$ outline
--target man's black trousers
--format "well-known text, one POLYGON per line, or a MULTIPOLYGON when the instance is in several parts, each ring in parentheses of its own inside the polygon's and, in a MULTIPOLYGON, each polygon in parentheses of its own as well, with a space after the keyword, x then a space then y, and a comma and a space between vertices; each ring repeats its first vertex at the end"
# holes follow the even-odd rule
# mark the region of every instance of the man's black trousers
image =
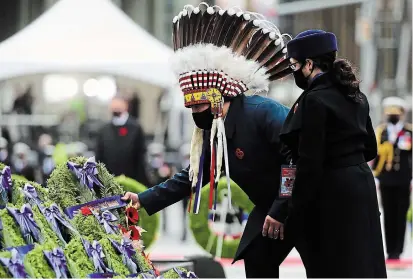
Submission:
POLYGON ((404 245, 406 226, 406 217, 410 202, 410 185, 391 185, 381 184, 380 187, 384 218, 385 236, 387 252, 389 259, 397 259, 402 254, 404 245))

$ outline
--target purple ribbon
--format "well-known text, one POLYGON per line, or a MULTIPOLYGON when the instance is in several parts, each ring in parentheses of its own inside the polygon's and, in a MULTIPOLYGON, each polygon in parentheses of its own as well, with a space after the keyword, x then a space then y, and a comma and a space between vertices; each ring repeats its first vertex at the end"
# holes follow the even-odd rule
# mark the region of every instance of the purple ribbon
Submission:
POLYGON ((34 219, 32 210, 29 204, 24 204, 20 210, 13 208, 7 207, 8 212, 13 216, 15 220, 18 224, 21 232, 27 244, 33 244, 35 239, 35 241, 41 243, 42 239, 40 230, 34 219))
POLYGON ((103 260, 105 256, 103 252, 103 250, 99 242, 95 240, 94 240, 92 244, 88 241, 87 240, 82 238, 82 242, 88 256, 92 259, 95 269, 96 272, 101 273, 112 273, 113 271, 108 268, 105 264, 103 260))
POLYGON ((59 207, 54 203, 55 204, 50 205, 50 207, 44 207, 40 206, 40 209, 42 213, 45 217, 48 222, 51 226, 54 231, 57 235, 60 240, 65 244, 67 244, 63 236, 59 226, 59 223, 75 233, 78 234, 77 230, 65 219, 60 211, 59 207))
POLYGON ((0 194, 2 201, 4 204, 5 206, 8 202, 8 194, 11 190, 12 187, 11 170, 9 166, 5 166, 1 172, 0 175, 0 194))
POLYGON ((26 183, 22 191, 27 201, 31 203, 33 205, 40 205, 42 202, 38 196, 35 187, 28 183, 26 183))
POLYGON ((132 245, 132 241, 130 239, 124 238, 123 238, 120 244, 116 241, 111 239, 109 239, 110 241, 117 251, 121 254, 123 263, 127 266, 128 270, 133 274, 138 272, 138 268, 136 264, 133 260, 133 255, 135 255, 135 251, 132 245))
POLYGON ((23 262, 21 258, 16 249, 12 249, 11 252, 11 258, 6 258, 0 257, 0 262, 6 267, 9 272, 13 277, 14 278, 28 278, 28 276, 24 268, 23 262))
POLYGON ((63 250, 59 247, 60 248, 55 248, 51 251, 43 251, 44 254, 49 264, 52 268, 55 273, 57 279, 58 278, 68 278, 68 269, 66 259, 63 250))
POLYGON ((94 184, 100 187, 103 187, 103 185, 100 181, 97 176, 98 175, 98 171, 94 156, 92 157, 85 162, 83 166, 77 164, 69 161, 67 164, 68 168, 74 173, 81 184, 82 185, 88 188, 93 192, 94 192, 93 188, 94 184))
POLYGON ((179 276, 179 278, 198 278, 195 274, 195 273, 191 271, 185 272, 177 268, 173 268, 173 269, 179 276))
POLYGON ((155 277, 157 276, 153 273, 151 272, 144 272, 137 274, 139 275, 138 279, 140 277, 146 279, 156 279, 159 277, 155 277))
POLYGON ((115 222, 119 219, 109 211, 107 210, 99 214, 100 213, 94 213, 95 216, 101 225, 103 225, 104 229, 105 229, 106 233, 111 234, 118 234, 119 232, 119 230, 117 226, 112 223, 115 222))

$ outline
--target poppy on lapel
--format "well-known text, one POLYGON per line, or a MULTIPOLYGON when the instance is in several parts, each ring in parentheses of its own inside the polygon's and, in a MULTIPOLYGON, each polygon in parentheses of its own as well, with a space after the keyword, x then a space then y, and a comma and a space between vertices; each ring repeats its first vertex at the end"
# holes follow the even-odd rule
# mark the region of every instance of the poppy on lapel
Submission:
POLYGON ((293 113, 294 112, 295 113, 298 107, 298 102, 294 107, 293 113))
POLYGON ((126 136, 128 133, 128 131, 126 127, 123 127, 119 128, 119 135, 122 136, 126 136))
POLYGON ((242 158, 243 160, 244 155, 245 155, 243 151, 239 148, 237 148, 235 152, 237 158, 241 160, 242 158))

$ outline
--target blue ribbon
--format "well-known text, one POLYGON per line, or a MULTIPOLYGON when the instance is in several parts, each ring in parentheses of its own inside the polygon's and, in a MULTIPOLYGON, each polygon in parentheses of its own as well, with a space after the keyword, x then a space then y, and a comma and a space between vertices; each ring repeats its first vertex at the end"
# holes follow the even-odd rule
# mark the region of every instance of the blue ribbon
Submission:
POLYGON ((195 273, 191 271, 185 272, 177 268, 173 268, 173 269, 179 276, 179 278, 198 278, 195 274, 195 273))
POLYGON ((27 201, 33 205, 40 205, 42 202, 38 196, 37 192, 35 188, 35 187, 28 183, 26 183, 22 191, 27 201))
POLYGON ((67 244, 65 240, 59 227, 59 223, 75 233, 78 234, 77 230, 65 219, 60 211, 59 207, 54 203, 48 207, 39 206, 42 213, 45 217, 48 222, 51 226, 53 230, 57 235, 60 240, 65 244, 67 244))
POLYGON ((15 220, 18 224, 21 232, 27 244, 34 244, 33 238, 37 242, 41 243, 42 241, 41 232, 39 228, 34 219, 33 213, 31 208, 29 204, 24 204, 20 210, 13 208, 7 207, 8 212, 13 216, 15 220))
POLYGON ((115 222, 119 219, 109 211, 107 209, 105 212, 104 210, 101 214, 97 213, 94 213, 95 216, 101 225, 103 225, 104 228, 106 233, 111 234, 115 234, 115 235, 119 233, 119 230, 117 226, 112 223, 115 222))
POLYGON ((140 277, 146 279, 156 279, 158 278, 154 273, 150 272, 141 272, 143 273, 138 273, 138 277, 140 277))
POLYGON ((28 278, 28 276, 24 268, 23 262, 21 258, 16 249, 12 249, 11 252, 11 258, 6 258, 0 257, 0 262, 6 267, 9 272, 13 277, 14 278, 28 278))
POLYGON ((0 175, 0 196, 4 205, 6 205, 8 202, 8 195, 11 190, 12 187, 11 170, 9 166, 5 166, 1 172, 0 175))
POLYGON ((66 259, 63 250, 59 247, 60 248, 55 248, 51 251, 43 251, 44 254, 49 264, 52 268, 55 273, 57 279, 58 278, 68 278, 68 269, 66 259))
POLYGON ((82 238, 82 242, 88 256, 92 259, 95 269, 96 272, 101 273, 112 273, 113 271, 107 267, 106 266, 103 260, 105 256, 103 252, 103 250, 99 242, 95 240, 94 240, 92 244, 88 241, 82 238))
POLYGON ((92 157, 85 162, 83 166, 80 165, 69 161, 67 164, 68 168, 75 174, 77 178, 80 182, 80 184, 87 188, 93 192, 94 192, 93 188, 94 184, 100 187, 104 187, 102 183, 100 181, 97 176, 98 175, 98 171, 94 156, 92 157))
POLYGON ((117 241, 110 239, 109 239, 112 244, 119 253, 121 254, 123 263, 125 264, 130 272, 134 274, 138 272, 138 268, 136 264, 133 260, 133 255, 135 255, 135 251, 132 245, 132 244, 131 240, 125 238, 121 241, 120 245, 117 241))

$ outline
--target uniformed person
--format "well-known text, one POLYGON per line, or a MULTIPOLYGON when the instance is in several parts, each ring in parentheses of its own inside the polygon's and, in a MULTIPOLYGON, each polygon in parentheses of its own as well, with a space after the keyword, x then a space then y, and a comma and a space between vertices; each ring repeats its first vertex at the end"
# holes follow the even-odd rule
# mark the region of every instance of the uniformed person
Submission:
MULTIPOLYGON (((124 199, 130 199, 151 214, 156 212, 191 195, 191 208, 196 214, 199 208, 201 187, 210 182, 209 210, 215 208, 216 186, 223 169, 228 183, 231 178, 241 187, 255 205, 250 215, 237 252, 234 256, 235 260, 244 259, 247 278, 275 278, 279 276, 279 265, 292 249, 291 242, 284 238, 284 219, 288 208, 287 201, 278 198, 281 165, 286 162, 279 152, 280 147, 279 132, 288 111, 286 107, 270 99, 255 94, 267 91, 270 80, 275 80, 292 73, 285 58, 285 41, 290 37, 282 35, 274 25, 264 20, 261 15, 245 13, 234 9, 222 10, 217 6, 209 7, 203 2, 199 7, 187 6, 173 21, 173 34, 175 53, 174 64, 184 96, 185 106, 192 109, 193 117, 196 126, 191 143, 190 166, 175 175, 164 183, 155 186, 140 194, 126 193, 124 199)), ((231 196, 230 186, 228 192, 228 200, 231 196)))
POLYGON ((383 100, 382 105, 386 118, 386 122, 377 127, 376 132, 378 147, 378 156, 373 165, 375 175, 379 182, 379 186, 384 214, 384 223, 386 244, 388 259, 398 260, 403 251, 406 228, 406 216, 410 202, 410 197, 412 173, 412 125, 404 122, 405 102, 403 99, 396 97, 388 97, 383 100))
POLYGON ((376 189, 373 175, 367 162, 375 158, 377 154, 377 146, 373 128, 369 115, 369 106, 366 96, 360 92, 359 83, 351 66, 347 60, 337 58, 337 40, 335 35, 321 30, 308 30, 299 34, 287 44, 287 50, 296 84, 304 91, 294 104, 287 117, 280 135, 281 140, 292 152, 293 162, 296 166, 296 175, 292 193, 292 206, 286 224, 286 229, 291 226, 295 236, 295 244, 297 248, 306 246, 310 262, 306 274, 310 277, 326 278, 345 278, 362 277, 375 278, 386 277, 386 272, 376 189))

